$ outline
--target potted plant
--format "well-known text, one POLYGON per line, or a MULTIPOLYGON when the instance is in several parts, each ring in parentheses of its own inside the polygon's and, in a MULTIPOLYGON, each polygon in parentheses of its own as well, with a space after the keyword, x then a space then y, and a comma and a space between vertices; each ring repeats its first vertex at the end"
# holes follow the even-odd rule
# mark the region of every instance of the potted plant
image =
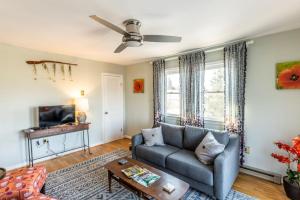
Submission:
POLYGON ((284 176, 283 181, 283 183, 286 194, 290 199, 295 200, 300 200, 300 136, 297 137, 292 140, 292 145, 285 144, 280 142, 276 142, 275 144, 278 148, 287 152, 287 156, 278 154, 272 153, 272 157, 278 160, 278 161, 287 165, 287 176, 284 176))

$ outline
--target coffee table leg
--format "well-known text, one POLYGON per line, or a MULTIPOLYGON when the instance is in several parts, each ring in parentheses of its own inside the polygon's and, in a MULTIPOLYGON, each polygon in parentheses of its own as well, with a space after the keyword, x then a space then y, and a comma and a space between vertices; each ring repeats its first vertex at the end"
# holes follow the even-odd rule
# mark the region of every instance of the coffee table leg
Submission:
POLYGON ((112 179, 112 175, 113 175, 111 171, 108 170, 108 181, 109 189, 109 193, 112 193, 111 185, 112 179))
POLYGON ((139 191, 138 192, 138 197, 141 199, 143 199, 143 193, 139 191))

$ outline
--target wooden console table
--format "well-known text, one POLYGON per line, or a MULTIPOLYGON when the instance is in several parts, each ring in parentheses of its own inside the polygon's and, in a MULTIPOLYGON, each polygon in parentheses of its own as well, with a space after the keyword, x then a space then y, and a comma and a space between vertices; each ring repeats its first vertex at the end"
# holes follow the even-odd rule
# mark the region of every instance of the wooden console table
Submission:
POLYGON ((29 166, 33 166, 33 162, 40 159, 51 156, 63 153, 77 149, 81 148, 85 149, 84 150, 85 153, 87 147, 89 154, 91 154, 90 150, 89 131, 89 127, 90 123, 85 123, 83 124, 63 125, 61 125, 45 129, 40 129, 36 130, 32 129, 26 129, 22 131, 26 134, 29 162, 29 166), (59 135, 77 132, 79 132, 79 130, 82 134, 82 146, 66 150, 60 152, 56 152, 48 155, 35 158, 33 154, 32 141, 36 139, 45 138, 59 135), (86 145, 85 138, 85 133, 87 137, 87 143, 86 145))

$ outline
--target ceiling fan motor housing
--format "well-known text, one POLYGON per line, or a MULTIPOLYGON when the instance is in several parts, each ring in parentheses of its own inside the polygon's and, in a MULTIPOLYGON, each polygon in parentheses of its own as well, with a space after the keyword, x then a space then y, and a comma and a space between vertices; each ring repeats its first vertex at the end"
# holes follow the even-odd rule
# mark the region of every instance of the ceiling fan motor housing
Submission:
POLYGON ((140 32, 141 22, 139 20, 133 19, 129 19, 123 22, 123 23, 126 28, 126 31, 131 34, 139 34, 140 36, 140 32))
POLYGON ((130 19, 123 22, 124 26, 125 24, 126 30, 129 34, 130 35, 124 35, 122 41, 127 43, 127 46, 132 47, 137 47, 142 45, 143 43, 143 37, 140 33, 141 22, 138 20, 134 19, 130 19))

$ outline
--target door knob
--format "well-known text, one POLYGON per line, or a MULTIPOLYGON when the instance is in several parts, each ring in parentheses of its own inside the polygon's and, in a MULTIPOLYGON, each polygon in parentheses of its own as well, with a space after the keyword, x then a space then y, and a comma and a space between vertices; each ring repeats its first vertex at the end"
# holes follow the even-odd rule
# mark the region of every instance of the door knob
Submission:
POLYGON ((107 112, 103 113, 107 115, 109 113, 107 112))

